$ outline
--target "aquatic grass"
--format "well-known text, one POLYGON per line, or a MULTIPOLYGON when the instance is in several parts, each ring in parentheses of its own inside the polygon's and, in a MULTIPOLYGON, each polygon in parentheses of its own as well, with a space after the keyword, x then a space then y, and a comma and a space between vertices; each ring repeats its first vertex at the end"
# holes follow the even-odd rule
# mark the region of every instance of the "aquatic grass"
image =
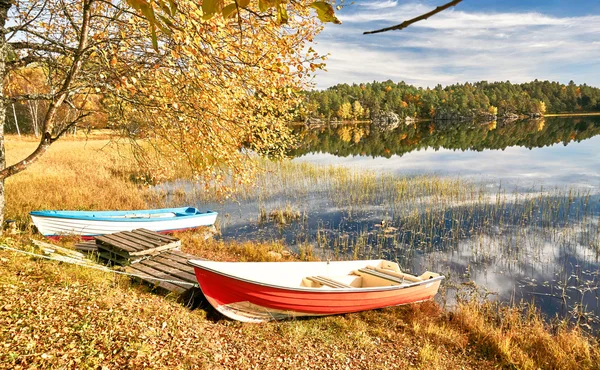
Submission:
MULTIPOLYGON (((595 263, 600 237, 600 196, 588 190, 553 188, 532 189, 526 193, 498 188, 491 188, 463 179, 432 176, 405 176, 333 166, 320 166, 285 161, 276 163, 264 162, 264 173, 256 178, 256 186, 240 188, 238 201, 242 204, 257 204, 256 219, 266 220, 271 209, 303 209, 302 222, 281 225, 276 233, 269 233, 269 224, 259 222, 258 236, 263 242, 278 241, 287 238, 291 248, 300 254, 326 259, 358 259, 387 258, 397 261, 407 270, 429 269, 452 275, 461 282, 481 277, 480 270, 502 275, 507 272, 519 275, 520 280, 535 279, 535 271, 553 271, 564 274, 574 268, 551 260, 553 253, 560 253, 561 261, 574 253, 588 272, 597 268, 595 263), (464 264, 467 270, 478 274, 453 274, 448 266, 464 264), (315 202, 323 204, 331 215, 323 216, 310 205, 315 202)), ((584 291, 588 305, 592 289, 597 289, 600 281, 589 273, 569 283, 571 292, 565 292, 566 307, 560 310, 564 318, 579 303, 584 291)), ((541 281, 515 288, 519 297, 538 294, 543 288, 541 281)), ((587 312, 600 313, 598 304, 587 307, 587 312)), ((556 279, 545 278, 553 284, 559 284, 556 279)), ((554 299, 556 293, 547 293, 554 299)))

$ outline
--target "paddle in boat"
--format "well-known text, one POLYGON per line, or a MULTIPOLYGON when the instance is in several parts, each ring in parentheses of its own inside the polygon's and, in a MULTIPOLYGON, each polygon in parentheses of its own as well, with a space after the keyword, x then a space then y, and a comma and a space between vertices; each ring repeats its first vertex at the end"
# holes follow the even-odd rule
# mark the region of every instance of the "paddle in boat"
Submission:
POLYGON ((432 299, 438 291, 443 276, 429 271, 419 276, 410 275, 401 271, 398 264, 383 260, 346 261, 334 262, 220 262, 191 260, 187 262, 194 267, 196 276, 203 293, 211 305, 218 311, 229 318, 245 322, 259 322, 305 316, 317 316, 347 313, 418 302, 432 299))
POLYGON ((33 221, 40 233, 47 237, 58 237, 68 235, 80 235, 84 237, 89 237, 142 228, 162 233, 192 229, 202 226, 211 226, 216 221, 217 213, 212 211, 202 212, 192 207, 183 207, 179 208, 173 208, 142 210, 120 211, 36 211, 30 212, 33 221))

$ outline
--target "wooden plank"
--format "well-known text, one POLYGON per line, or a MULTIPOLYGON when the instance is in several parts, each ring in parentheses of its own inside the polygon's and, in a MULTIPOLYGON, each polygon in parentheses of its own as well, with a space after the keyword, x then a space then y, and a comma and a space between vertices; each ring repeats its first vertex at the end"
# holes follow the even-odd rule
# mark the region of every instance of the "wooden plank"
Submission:
POLYGON ((125 231, 121 233, 131 238, 133 238, 136 240, 140 240, 153 246, 154 247, 159 246, 164 244, 165 243, 157 239, 147 237, 144 235, 137 234, 129 231, 125 231))
POLYGON ((362 268, 358 270, 359 272, 369 274, 373 276, 400 284, 405 283, 407 280, 398 277, 385 273, 377 271, 373 269, 363 268, 362 268))
POLYGON ((128 260, 132 257, 131 256, 128 252, 126 252, 119 248, 110 245, 98 244, 98 252, 102 251, 115 254, 120 256, 125 259, 128 260))
POLYGON ((157 233, 151 234, 139 231, 138 229, 132 231, 132 233, 138 237, 142 237, 152 241, 155 243, 162 244, 171 242, 174 240, 169 240, 165 238, 161 237, 161 235, 157 233))
POLYGON ((138 263, 138 265, 148 266, 162 272, 172 275, 171 279, 181 279, 187 282, 196 283, 197 281, 195 275, 185 271, 183 271, 178 268, 169 266, 159 262, 154 261, 150 259, 143 260, 138 263))
POLYGON ((177 250, 175 251, 171 251, 168 253, 174 254, 181 257, 188 259, 192 259, 205 260, 201 258, 191 254, 180 251, 182 250, 177 250))
POLYGON ((162 234, 149 230, 141 228, 140 229, 136 229, 131 232, 143 235, 157 239, 170 242, 179 240, 179 239, 168 235, 162 234))
POLYGON ((136 250, 134 252, 140 251, 146 249, 145 247, 141 245, 136 242, 133 242, 123 237, 120 232, 119 233, 109 234, 103 236, 106 237, 119 243, 127 246, 134 249, 136 250))
POLYGON ((307 279, 311 281, 313 281, 326 286, 334 288, 354 288, 351 286, 323 276, 310 276, 305 279, 307 279))
POLYGON ((387 269, 383 269, 378 267, 371 266, 367 266, 367 269, 374 270, 384 274, 390 275, 399 278, 412 282, 421 282, 424 280, 423 279, 417 276, 407 273, 392 271, 387 269))
MULTIPOLYGON (((180 294, 184 293, 187 289, 178 285, 168 282, 154 280, 150 277, 134 277, 147 283, 150 283, 166 290, 180 294)), ((126 268, 126 272, 137 275, 141 275, 144 276, 149 275, 147 268, 144 267, 138 265, 130 266, 126 268), (138 267, 142 267, 141 269, 136 268, 138 267)))
POLYGON ((188 263, 183 263, 176 261, 174 261, 164 257, 162 254, 161 254, 151 258, 152 261, 158 262, 163 264, 189 273, 195 275, 194 269, 193 266, 186 264, 188 263))
POLYGON ((141 228, 140 229, 136 229, 132 230, 132 233, 142 236, 143 236, 156 240, 163 241, 167 242, 172 240, 166 240, 168 239, 164 235, 157 232, 141 228))
POLYGON ((171 235, 166 234, 142 228, 139 229, 139 230, 144 233, 146 233, 153 236, 161 238, 162 240, 175 241, 179 240, 179 239, 171 235))
POLYGON ((117 239, 114 238, 109 235, 111 234, 107 234, 107 235, 100 236, 96 236, 95 238, 98 244, 102 245, 103 244, 109 245, 120 248, 121 249, 127 252, 135 252, 138 250, 122 243, 117 239))
POLYGON ((129 263, 129 259, 126 259, 119 256, 111 252, 102 251, 98 251, 98 256, 99 256, 107 260, 111 261, 120 265, 125 265, 129 263))
POLYGON ((130 272, 134 274, 142 276, 136 276, 136 278, 142 279, 146 281, 158 281, 158 279, 165 280, 171 280, 168 282, 162 282, 164 283, 174 285, 181 288, 186 289, 193 287, 187 284, 183 281, 179 282, 180 279, 174 277, 163 271, 158 270, 150 266, 141 264, 142 263, 136 263, 125 268, 126 272, 130 272), (133 270, 138 272, 131 272, 133 270))
POLYGON ((135 234, 131 235, 127 234, 127 232, 122 232, 113 235, 117 236, 121 239, 127 241, 136 245, 136 247, 139 247, 144 250, 147 249, 151 249, 156 247, 160 245, 161 244, 156 243, 152 243, 135 236, 135 234))
POLYGON ((76 250, 80 252, 84 252, 88 253, 90 252, 94 252, 98 251, 98 248, 96 244, 94 243, 78 243, 74 246, 76 250))
POLYGON ((73 258, 74 258, 82 259, 86 257, 81 253, 77 251, 71 249, 65 248, 49 243, 33 239, 31 239, 32 243, 41 248, 46 248, 53 249, 58 252, 73 258))
POLYGON ((150 266, 141 264, 140 262, 136 264, 130 266, 130 267, 139 271, 143 273, 140 275, 149 275, 141 279, 148 280, 155 278, 169 280, 173 282, 162 282, 167 283, 177 286, 186 290, 191 288, 194 286, 186 284, 178 283, 177 280, 181 280, 174 277, 163 271, 158 270, 150 266))
POLYGON ((172 250, 168 253, 171 254, 178 256, 178 257, 186 259, 186 264, 187 262, 187 260, 193 259, 200 260, 207 260, 187 253, 182 252, 179 250, 172 250))
POLYGON ((166 258, 180 263, 183 264, 187 265, 187 261, 190 259, 198 259, 194 256, 190 255, 187 256, 189 257, 183 257, 173 252, 177 252, 175 251, 169 250, 171 251, 167 251, 160 254, 160 257, 166 258))
POLYGON ((167 244, 157 247, 150 249, 143 250, 143 251, 129 253, 133 256, 141 256, 155 254, 167 250, 178 248, 181 246, 181 241, 178 240, 178 241, 167 244))
POLYGON ((94 239, 89 241, 87 241, 76 243, 74 246, 76 250, 85 252, 96 251, 97 251, 97 245, 94 239))

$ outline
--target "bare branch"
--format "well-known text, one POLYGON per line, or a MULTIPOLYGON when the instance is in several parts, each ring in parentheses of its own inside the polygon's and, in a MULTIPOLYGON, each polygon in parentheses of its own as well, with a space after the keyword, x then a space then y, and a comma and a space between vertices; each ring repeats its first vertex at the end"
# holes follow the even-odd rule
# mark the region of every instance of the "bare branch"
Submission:
POLYGON ((29 55, 24 57, 17 60, 11 61, 6 62, 7 68, 10 71, 18 69, 24 67, 28 66, 30 64, 37 62, 46 61, 46 59, 45 58, 33 55, 29 55))
POLYGON ((61 0, 62 8, 63 13, 65 17, 73 28, 78 35, 80 31, 79 28, 71 16, 65 3, 61 0))
MULTIPOLYGON (((59 108, 67 98, 70 91, 71 84, 79 73, 83 63, 84 52, 88 43, 90 24, 91 3, 95 0, 84 0, 80 33, 79 44, 73 55, 73 61, 60 89, 51 103, 42 124, 42 128, 44 133, 37 148, 28 156, 24 159, 0 171, 0 180, 3 180, 26 169, 30 165, 41 157, 46 152, 48 148, 63 132, 61 131, 57 137, 53 138, 49 130, 50 126, 54 123, 59 108)), ((49 45, 40 45, 46 47, 53 47, 49 45)), ((25 45, 30 43, 23 42, 25 45)), ((76 118, 75 122, 80 120, 76 118)), ((81 117, 86 115, 79 115, 81 117)))
POLYGON ((13 165, 7 167, 0 171, 0 179, 2 180, 7 178, 26 169, 30 164, 36 161, 45 153, 52 142, 51 134, 47 131, 42 137, 38 146, 29 156, 13 165))
POLYGON ((87 112, 82 114, 81 114, 74 120, 65 125, 57 134, 55 137, 50 138, 50 142, 52 143, 56 141, 70 129, 75 126, 85 118, 93 114, 93 112, 87 112))
MULTIPOLYGON (((26 22, 22 24, 20 24, 16 26, 6 28, 5 33, 6 34, 12 33, 13 35, 8 38, 9 40, 13 36, 18 32, 25 29, 31 25, 33 23, 41 16, 45 9, 47 4, 48 3, 44 2, 41 8, 35 16, 31 18, 26 22)), ((27 12, 24 18, 28 19, 31 13, 35 8, 31 7, 27 12)))
POLYGON ((51 100, 53 99, 55 95, 53 94, 23 94, 18 96, 10 97, 4 97, 0 98, 1 101, 7 102, 11 102, 37 100, 51 100))
POLYGON ((49 52, 53 52, 62 54, 66 54, 65 51, 72 50, 74 49, 64 46, 52 46, 52 45, 36 43, 23 41, 15 42, 8 43, 13 49, 17 50, 21 49, 25 49, 49 52))
POLYGON ((458 4, 463 0, 453 0, 453 1, 437 7, 433 10, 420 16, 405 21, 397 25, 376 30, 372 31, 367 31, 362 34, 372 34, 381 33, 393 30, 400 30, 405 28, 416 22, 427 19, 432 16, 458 4))

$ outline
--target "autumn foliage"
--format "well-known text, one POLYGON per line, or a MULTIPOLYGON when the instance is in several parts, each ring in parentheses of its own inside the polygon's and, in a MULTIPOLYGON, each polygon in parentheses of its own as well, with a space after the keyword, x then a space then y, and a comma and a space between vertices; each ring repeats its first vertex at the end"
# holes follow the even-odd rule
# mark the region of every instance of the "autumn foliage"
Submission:
MULTIPOLYGON (((147 3, 143 1, 112 3, 92 0, 80 1, 44 0, 18 3, 13 22, 22 25, 14 34, 27 41, 11 42, 15 67, 8 75, 4 90, 14 102, 41 105, 38 129, 45 137, 35 155, 25 162, 36 160, 49 144, 69 129, 100 120, 130 139, 142 169, 156 182, 173 175, 173 163, 185 162, 193 175, 206 184, 217 185, 224 179, 232 177, 239 182, 248 182, 255 168, 253 159, 256 155, 282 157, 293 141, 287 125, 300 102, 299 92, 309 87, 308 79, 315 70, 322 67, 322 58, 308 46, 321 28, 321 22, 314 12, 314 3, 307 1, 275 4, 279 13, 284 5, 286 21, 273 12, 272 6, 262 9, 259 4, 248 3, 234 15, 218 12, 208 17, 204 4, 193 1, 147 3), (38 85, 23 85, 21 75, 36 70, 38 85), (148 4, 163 4, 168 16, 147 9, 148 4)), ((21 162, 7 172, 7 176, 25 168, 21 162)))
MULTIPOLYGON (((198 5, 192 1, 179 5, 176 27, 171 34, 161 37, 161 55, 153 66, 133 66, 128 62, 143 45, 139 39, 128 38, 120 44, 107 79, 116 80, 117 93, 111 95, 111 121, 129 136, 148 143, 137 147, 146 149, 151 146, 159 156, 144 154, 144 163, 152 167, 157 177, 168 175, 169 163, 161 162, 161 158, 184 160, 196 174, 206 180, 219 180, 230 174, 243 182, 248 181, 253 168, 251 157, 255 154, 281 158, 293 140, 287 125, 300 101, 299 91, 307 87, 307 78, 320 65, 320 56, 306 46, 321 28, 301 4, 291 4, 288 12, 292 14, 286 26, 280 26, 274 19, 261 19, 250 15, 229 21, 217 16, 206 22, 198 5)), ((142 30, 144 19, 133 19, 133 30, 142 30)))

